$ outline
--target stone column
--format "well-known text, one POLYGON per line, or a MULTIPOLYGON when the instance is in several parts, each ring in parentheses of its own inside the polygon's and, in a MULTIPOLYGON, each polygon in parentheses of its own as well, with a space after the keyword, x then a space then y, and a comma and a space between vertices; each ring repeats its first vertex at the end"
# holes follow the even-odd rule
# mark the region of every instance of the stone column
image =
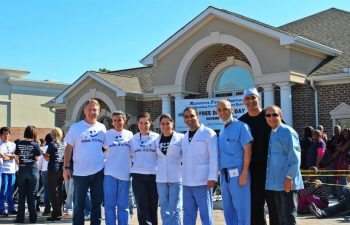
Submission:
POLYGON ((162 98, 162 113, 171 114, 171 100, 169 95, 163 95, 159 96, 162 98))
POLYGON ((260 86, 264 89, 263 93, 264 91, 264 103, 263 108, 267 107, 265 106, 273 105, 275 104, 274 97, 274 86, 271 84, 264 84, 266 85, 262 85, 260 86))
POLYGON ((283 83, 280 83, 276 85, 280 86, 280 95, 281 107, 283 116, 282 116, 287 125, 293 126, 292 111, 292 104, 291 87, 291 83, 287 82, 283 83))

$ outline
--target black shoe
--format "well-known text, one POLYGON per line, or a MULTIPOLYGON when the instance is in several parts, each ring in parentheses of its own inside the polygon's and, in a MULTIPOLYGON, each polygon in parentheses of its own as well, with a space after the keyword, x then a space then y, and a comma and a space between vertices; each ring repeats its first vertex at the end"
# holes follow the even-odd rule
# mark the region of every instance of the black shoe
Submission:
POLYGON ((13 215, 17 215, 17 211, 15 210, 10 212, 7 214, 13 215))
POLYGON ((13 223, 24 223, 24 221, 16 219, 16 220, 13 221, 13 223))
POLYGON ((62 219, 57 217, 56 218, 52 217, 48 217, 47 220, 48 221, 59 221, 62 219))
POLYGON ((30 219, 30 223, 32 223, 33 224, 37 222, 37 219, 32 219, 34 220, 30 219))
POLYGON ((321 209, 320 209, 313 203, 312 202, 309 206, 309 208, 312 214, 314 214, 317 218, 321 218, 326 217, 326 213, 321 209))
POLYGON ((4 212, 0 212, 0 215, 6 217, 8 216, 8 213, 4 212))

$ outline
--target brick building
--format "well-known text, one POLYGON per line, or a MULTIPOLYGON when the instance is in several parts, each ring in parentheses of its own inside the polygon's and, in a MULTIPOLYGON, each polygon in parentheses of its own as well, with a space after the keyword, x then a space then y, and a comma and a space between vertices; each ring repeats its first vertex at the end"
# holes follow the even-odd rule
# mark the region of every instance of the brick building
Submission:
POLYGON ((333 8, 279 27, 274 27, 225 10, 209 7, 202 12, 140 61, 145 67, 102 73, 94 71, 88 71, 57 97, 46 103, 46 106, 56 108, 56 126, 68 127, 72 123, 82 118, 82 105, 89 98, 100 99, 102 112, 99 119, 107 124, 113 110, 122 110, 134 116, 143 111, 149 111, 155 119, 163 112, 175 114, 174 101, 185 98, 206 98, 242 95, 242 89, 253 86, 258 87, 261 94, 263 106, 274 104, 281 106, 285 121, 300 132, 304 126, 323 124, 328 133, 332 133, 332 126, 339 124, 350 127, 350 13, 333 8))

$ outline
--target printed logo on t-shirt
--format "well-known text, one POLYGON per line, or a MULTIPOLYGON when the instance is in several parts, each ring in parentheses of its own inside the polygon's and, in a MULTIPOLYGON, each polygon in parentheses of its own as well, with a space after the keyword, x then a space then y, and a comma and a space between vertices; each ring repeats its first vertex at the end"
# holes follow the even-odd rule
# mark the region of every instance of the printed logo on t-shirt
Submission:
POLYGON ((149 141, 147 140, 144 140, 140 141, 140 147, 146 147, 147 145, 145 144, 149 141))
POLYGON ((116 143, 117 142, 120 142, 124 140, 125 139, 121 136, 123 135, 117 135, 115 138, 116 143))
POLYGON ((82 136, 83 136, 83 140, 81 140, 81 143, 87 143, 96 142, 103 143, 103 140, 98 138, 99 132, 100 131, 94 130, 88 130, 84 132, 82 136))
POLYGON ((110 147, 108 148, 116 147, 129 146, 129 143, 126 141, 125 140, 122 135, 117 135, 114 140, 112 144, 108 146, 110 147))
POLYGON ((164 142, 160 143, 160 149, 163 154, 166 155, 170 142, 171 141, 167 142, 164 142))
POLYGON ((92 130, 88 132, 90 132, 90 137, 96 137, 98 134, 96 130, 92 130))

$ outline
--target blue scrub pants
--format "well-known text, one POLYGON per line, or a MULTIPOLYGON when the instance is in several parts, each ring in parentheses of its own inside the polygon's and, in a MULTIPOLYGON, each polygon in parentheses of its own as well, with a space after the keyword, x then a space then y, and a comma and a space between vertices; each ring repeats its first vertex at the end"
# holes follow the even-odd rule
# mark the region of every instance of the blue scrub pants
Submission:
POLYGON ((4 204, 5 200, 6 200, 8 207, 8 212, 10 213, 15 211, 13 197, 14 187, 16 178, 15 174, 9 173, 4 173, 0 176, 2 177, 2 182, 0 194, 0 212, 4 212, 5 210, 4 204))
POLYGON ((181 202, 182 188, 182 184, 178 182, 179 183, 157 183, 157 188, 159 199, 161 216, 163 225, 181 225, 181 202))
POLYGON ((197 216, 198 209, 199 209, 201 221, 203 225, 213 225, 213 212, 212 189, 208 189, 206 184, 199 186, 183 186, 183 197, 184 219, 184 225, 195 225, 197 216))
MULTIPOLYGON (((235 177, 229 177, 228 170, 222 168, 220 175, 220 183, 225 221, 227 225, 250 225, 251 196, 250 195, 250 175, 248 175, 248 184, 244 186, 239 186, 239 176, 235 177)), ((241 170, 239 167, 239 174, 241 174, 241 170)))
POLYGON ((118 211, 118 225, 128 225, 129 219, 129 191, 130 181, 121 180, 105 174, 104 178, 104 182, 103 186, 104 190, 105 215, 106 225, 116 225, 116 206, 118 211))

